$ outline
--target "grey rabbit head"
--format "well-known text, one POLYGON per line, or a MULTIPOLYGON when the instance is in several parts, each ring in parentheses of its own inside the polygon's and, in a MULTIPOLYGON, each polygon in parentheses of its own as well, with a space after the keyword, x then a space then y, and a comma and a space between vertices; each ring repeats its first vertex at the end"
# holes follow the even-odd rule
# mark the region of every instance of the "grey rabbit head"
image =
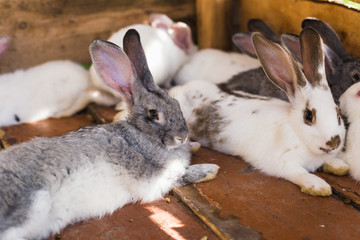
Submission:
POLYGON ((355 83, 360 81, 360 59, 356 58, 352 58, 346 51, 339 38, 337 34, 330 25, 318 19, 314 18, 305 18, 302 23, 302 28, 311 27, 315 29, 320 35, 325 45, 326 67, 326 72, 328 80, 329 85, 332 90, 333 95, 336 103, 340 97, 349 87, 355 83))
POLYGON ((110 87, 121 93, 129 108, 129 114, 127 122, 143 132, 159 140, 169 149, 177 147, 186 142, 188 138, 188 129, 180 108, 178 101, 168 96, 166 92, 161 89, 155 84, 152 76, 149 70, 145 55, 140 40, 140 36, 136 30, 131 29, 125 34, 123 42, 124 50, 110 42, 99 40, 94 41, 90 46, 90 52, 94 66, 100 78, 110 87))

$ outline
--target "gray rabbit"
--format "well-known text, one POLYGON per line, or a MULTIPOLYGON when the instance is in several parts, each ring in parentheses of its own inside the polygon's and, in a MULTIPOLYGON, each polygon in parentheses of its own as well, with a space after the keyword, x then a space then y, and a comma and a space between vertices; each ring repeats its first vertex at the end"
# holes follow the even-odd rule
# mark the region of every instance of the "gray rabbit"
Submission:
POLYGON ((219 167, 214 164, 206 164, 190 165, 190 156, 188 140, 188 129, 177 101, 169 97, 165 92, 155 85, 147 64, 138 33, 131 28, 124 37, 124 50, 109 42, 97 40, 91 44, 90 51, 96 70, 105 83, 122 94, 131 110, 127 121, 121 121, 108 124, 86 127, 59 137, 47 138, 38 138, 9 148, 0 152, 0 240, 34 239, 41 239, 59 231, 67 225, 79 221, 108 214, 128 203, 153 201, 160 198, 174 187, 209 180, 215 177, 219 167))
MULTIPOLYGON (((271 97, 275 97, 283 100, 288 101, 288 99, 285 92, 284 92, 270 81, 261 67, 247 71, 242 72, 234 76, 225 83, 220 84, 221 88, 225 89, 234 90, 240 90, 248 93, 271 97)), ((259 32, 261 33, 270 40, 278 44, 282 43, 279 37, 278 37, 270 27, 270 26, 263 21, 259 19, 250 19, 248 25, 249 33, 238 33, 234 35, 232 39, 234 44, 243 52, 255 58, 257 58, 256 54, 251 41, 251 36, 252 32, 259 32)))

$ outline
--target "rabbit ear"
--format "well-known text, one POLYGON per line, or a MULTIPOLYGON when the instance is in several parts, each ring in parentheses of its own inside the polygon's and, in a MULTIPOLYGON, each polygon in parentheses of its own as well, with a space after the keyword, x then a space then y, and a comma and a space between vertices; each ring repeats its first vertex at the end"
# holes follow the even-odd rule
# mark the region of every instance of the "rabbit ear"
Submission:
POLYGON ((188 25, 182 22, 178 22, 171 25, 168 30, 169 35, 171 36, 175 44, 183 50, 188 54, 190 54, 194 52, 196 48, 192 40, 192 36, 191 29, 188 25))
POLYGON ((323 44, 324 49, 325 61, 325 69, 327 73, 334 74, 338 68, 343 62, 337 54, 330 48, 325 44, 323 44))
POLYGON ((9 37, 5 35, 1 36, 0 37, 0 59, 3 56, 7 49, 9 45, 10 41, 10 37, 9 37))
POLYGON ((168 32, 168 33, 171 37, 176 45, 183 50, 188 54, 192 54, 195 50, 196 49, 194 44, 192 40, 192 36, 191 29, 188 25, 182 22, 178 22, 174 23, 172 19, 170 19, 167 15, 163 14, 151 14, 149 18, 150 18, 150 22, 152 27, 159 28, 164 30, 168 32))
POLYGON ((319 33, 322 39, 326 45, 336 53, 341 60, 349 59, 350 57, 346 51, 339 38, 337 34, 331 27, 331 26, 324 22, 318 19, 309 17, 303 20, 302 24, 302 28, 312 27, 313 28, 319 33))
POLYGON ((265 37, 274 42, 280 44, 280 41, 279 37, 278 37, 270 26, 262 20, 260 19, 250 19, 248 22, 248 28, 250 32, 258 32, 262 33, 265 37))
POLYGON ((264 71, 268 77, 274 84, 287 93, 289 100, 295 96, 295 92, 298 86, 302 87, 306 85, 306 81, 297 62, 293 58, 284 48, 277 44, 269 40, 259 33, 253 33, 252 39, 254 47, 262 65, 264 71))
POLYGON ((123 40, 123 44, 124 50, 127 55, 132 63, 136 71, 138 78, 142 84, 148 91, 152 92, 157 90, 158 88, 154 82, 153 78, 148 67, 146 56, 140 41, 140 37, 138 33, 135 29, 131 29, 126 32, 123 40))
POLYGON ((132 105, 132 97, 131 84, 136 78, 134 72, 133 67, 129 59, 123 51, 116 45, 110 42, 99 40, 95 40, 90 46, 90 53, 96 72, 106 85, 121 93, 129 105, 132 105))
POLYGON ((163 14, 157 14, 153 13, 155 14, 150 14, 149 18, 151 26, 156 28, 160 28, 166 30, 174 23, 172 19, 170 19, 167 15, 163 14))
POLYGON ((305 76, 312 86, 316 86, 322 84, 327 84, 325 73, 324 58, 323 48, 322 45, 322 41, 319 34, 312 28, 304 28, 300 34, 301 53, 303 62, 303 68, 305 76))
POLYGON ((251 37, 252 33, 237 33, 233 35, 232 40, 233 42, 238 48, 242 52, 254 58, 257 58, 257 56, 251 40, 251 37))
POLYGON ((292 34, 282 34, 281 36, 281 40, 282 42, 290 52, 292 54, 296 61, 302 63, 301 53, 300 42, 299 36, 292 34))

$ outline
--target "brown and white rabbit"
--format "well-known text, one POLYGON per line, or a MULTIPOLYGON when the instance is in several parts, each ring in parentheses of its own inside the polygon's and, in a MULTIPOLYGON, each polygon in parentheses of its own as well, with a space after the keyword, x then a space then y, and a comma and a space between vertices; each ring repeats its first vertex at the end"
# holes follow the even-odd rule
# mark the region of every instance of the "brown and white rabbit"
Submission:
POLYGON ((203 145, 222 152, 239 156, 256 168, 267 174, 285 179, 301 187, 301 191, 313 195, 326 196, 331 195, 332 191, 330 185, 320 178, 310 173, 322 166, 324 170, 340 175, 346 174, 348 167, 342 160, 337 157, 344 143, 345 131, 344 124, 340 116, 339 110, 334 101, 326 80, 321 38, 314 29, 309 28, 303 30, 300 37, 302 56, 304 64, 304 74, 297 62, 286 49, 267 39, 259 33, 254 33, 252 37, 255 48, 264 70, 271 81, 287 93, 289 103, 278 99, 258 96, 239 91, 224 91, 214 84, 206 81, 195 81, 182 86, 177 86, 171 89, 169 94, 178 100, 185 118, 188 123, 191 138, 203 145))
POLYGON ((128 203, 133 203, 138 201, 147 202, 160 198, 173 187, 213 179, 218 171, 218 166, 214 164, 204 164, 190 165, 190 155, 188 141, 188 129, 177 101, 169 96, 155 84, 147 64, 138 33, 132 29, 127 32, 124 38, 124 50, 109 42, 97 40, 90 45, 90 52, 96 69, 105 83, 122 94, 130 109, 128 120, 107 124, 85 127, 62 136, 50 138, 38 138, 9 148, 0 152, 0 240, 41 239, 59 231, 66 226, 75 222, 108 214, 128 203))

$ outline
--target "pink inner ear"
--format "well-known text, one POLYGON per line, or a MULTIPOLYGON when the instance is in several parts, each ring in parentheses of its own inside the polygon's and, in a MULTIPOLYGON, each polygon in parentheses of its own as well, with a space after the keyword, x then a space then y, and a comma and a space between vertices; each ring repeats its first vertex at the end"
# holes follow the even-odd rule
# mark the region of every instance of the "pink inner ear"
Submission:
POLYGON ((176 23, 175 23, 170 26, 169 33, 173 40, 176 45, 182 49, 188 54, 190 53, 193 47, 193 45, 191 37, 191 32, 190 28, 184 23, 178 22, 176 23))
POLYGON ((236 46, 243 52, 255 58, 257 58, 257 56, 251 40, 251 33, 238 33, 233 36, 233 41, 236 46))
POLYGON ((359 97, 360 99, 360 91, 358 91, 356 95, 356 97, 359 97))
POLYGON ((9 44, 10 40, 10 38, 6 36, 1 36, 0 39, 0 58, 2 57, 6 50, 9 44))

